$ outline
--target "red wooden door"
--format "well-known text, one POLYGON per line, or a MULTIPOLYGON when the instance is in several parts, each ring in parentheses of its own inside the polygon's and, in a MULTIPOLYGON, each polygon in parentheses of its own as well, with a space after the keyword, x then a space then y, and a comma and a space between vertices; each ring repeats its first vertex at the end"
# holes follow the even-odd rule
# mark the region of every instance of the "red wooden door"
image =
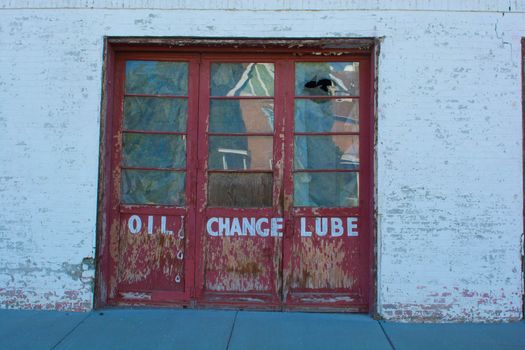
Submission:
POLYGON ((123 52, 116 55, 112 119, 108 140, 111 147, 109 178, 108 233, 107 300, 111 304, 193 304, 279 309, 333 309, 351 311, 368 310, 371 279, 372 149, 371 96, 371 64, 369 55, 320 56, 316 55, 212 53, 144 53, 123 52))
POLYGON ((282 189, 282 152, 283 104, 281 87, 276 82, 278 66, 275 59, 258 56, 233 56, 207 55, 202 59, 200 86, 198 204, 197 230, 200 234, 198 253, 200 258, 197 265, 197 299, 200 303, 227 304, 248 304, 253 307, 280 308, 283 221, 279 199, 282 189))
POLYGON ((327 308, 363 311, 367 309, 370 277, 369 250, 370 181, 369 116, 369 61, 361 57, 331 59, 278 57, 270 56, 265 59, 260 56, 225 56, 207 57, 202 61, 200 87, 199 170, 197 231, 199 235, 197 297, 199 303, 208 303, 258 306, 268 308, 327 308))
POLYGON ((197 101, 198 56, 183 54, 120 53, 115 59, 114 100, 111 125, 108 130, 111 153, 108 158, 111 164, 108 179, 111 196, 107 214, 108 218, 109 241, 106 247, 108 258, 106 295, 108 304, 155 304, 189 302, 194 283, 193 272, 195 201, 195 185, 196 123, 197 101))
POLYGON ((313 58, 303 58, 287 62, 288 86, 287 112, 285 118, 285 178, 284 182, 286 227, 284 240, 283 281, 283 303, 285 308, 320 309, 333 309, 353 311, 368 311, 371 269, 370 260, 371 169, 370 108, 370 60, 358 56, 323 59, 313 58))

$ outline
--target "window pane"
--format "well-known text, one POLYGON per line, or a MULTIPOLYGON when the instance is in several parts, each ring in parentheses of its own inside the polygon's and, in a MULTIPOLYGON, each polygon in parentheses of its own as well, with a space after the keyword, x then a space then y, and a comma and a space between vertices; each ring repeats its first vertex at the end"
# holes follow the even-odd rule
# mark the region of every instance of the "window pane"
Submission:
POLYGON ((125 97, 124 102, 124 129, 129 130, 156 131, 186 132, 187 116, 187 99, 182 99, 143 97, 125 97))
POLYGON ((317 99, 296 99, 295 104, 295 118, 294 127, 296 132, 359 132, 359 101, 356 99, 339 99, 335 100, 317 99))
POLYGON ((274 114, 274 107, 273 100, 266 99, 262 100, 211 100, 210 107, 210 121, 209 132, 239 133, 246 133, 244 132, 256 133, 273 132, 274 114))
POLYGON ((294 174, 294 206, 322 207, 354 207, 358 206, 358 173, 349 172, 315 173, 302 172, 294 174))
POLYGON ((331 135, 327 136, 296 136, 294 147, 295 151, 294 164, 295 169, 357 169, 359 166, 359 137, 348 135, 331 135))
POLYGON ((173 205, 184 206, 185 202, 185 172, 179 172, 157 171, 135 170, 122 169, 121 186, 121 202, 127 204, 146 204, 173 205))
POLYGON ((157 168, 184 168, 186 164, 186 143, 185 136, 173 135, 158 135, 140 134, 124 133, 123 138, 122 166, 157 168))
POLYGON ((208 173, 208 206, 215 207, 234 207, 249 208, 272 207, 272 173, 233 173, 229 174, 221 173, 208 173))
POLYGON ((356 62, 305 62, 296 64, 296 95, 342 96, 347 95, 355 96, 359 95, 359 64, 356 62))
POLYGON ((126 61, 126 74, 125 91, 129 94, 142 94, 165 95, 187 95, 188 83, 188 67, 186 62, 171 62, 149 61, 126 61))
POLYGON ((213 63, 211 66, 211 96, 273 96, 274 92, 274 65, 270 63, 213 63))
POLYGON ((240 170, 255 169, 272 169, 273 137, 269 136, 209 136, 209 146, 208 169, 240 170))

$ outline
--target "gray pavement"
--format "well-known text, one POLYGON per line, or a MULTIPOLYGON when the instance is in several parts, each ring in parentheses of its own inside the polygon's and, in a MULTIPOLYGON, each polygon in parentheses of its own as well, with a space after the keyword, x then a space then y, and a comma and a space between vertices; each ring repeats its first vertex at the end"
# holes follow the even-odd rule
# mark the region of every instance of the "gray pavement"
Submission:
POLYGON ((201 310, 161 309, 109 309, 84 313, 75 313, 40 311, 0 310, 0 349, 197 349, 228 349, 232 350, 283 349, 379 349, 477 349, 525 349, 525 322, 502 324, 414 324, 375 321, 366 315, 352 314, 331 314, 201 310))

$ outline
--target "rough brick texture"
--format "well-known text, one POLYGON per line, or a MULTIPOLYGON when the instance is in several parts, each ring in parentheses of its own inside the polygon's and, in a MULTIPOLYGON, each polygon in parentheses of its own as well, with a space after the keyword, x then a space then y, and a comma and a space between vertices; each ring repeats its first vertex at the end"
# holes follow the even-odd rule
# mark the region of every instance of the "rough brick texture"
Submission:
POLYGON ((87 310, 92 307, 93 256, 95 236, 101 90, 104 36, 326 37, 381 37, 377 70, 378 88, 376 164, 378 277, 377 282, 377 307, 379 315, 387 319, 442 321, 509 321, 521 318, 523 287, 521 261, 523 242, 522 192, 521 37, 525 36, 525 3, 521 1, 428 1, 390 2, 382 8, 377 1, 144 1, 4 1, 0 1, 0 198, 3 204, 0 213, 0 307, 87 310))

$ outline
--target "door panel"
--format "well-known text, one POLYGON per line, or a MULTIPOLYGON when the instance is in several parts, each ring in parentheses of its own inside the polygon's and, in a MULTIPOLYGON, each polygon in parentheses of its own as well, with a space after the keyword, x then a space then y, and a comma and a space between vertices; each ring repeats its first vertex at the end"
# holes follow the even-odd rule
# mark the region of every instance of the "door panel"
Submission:
POLYGON ((194 55, 165 55, 161 57, 144 53, 124 53, 116 58, 116 75, 114 116, 111 127, 113 134, 112 143, 110 187, 111 193, 109 259, 115 263, 109 265, 108 300, 109 304, 164 303, 188 303, 193 285, 193 268, 195 201, 195 172, 194 165, 196 121, 188 116, 196 114, 197 101, 193 97, 196 93, 197 86, 193 78, 198 71, 197 61, 194 55))
POLYGON ((338 307, 349 308, 356 305, 362 305, 364 301, 362 296, 361 279, 367 277, 362 275, 362 268, 363 254, 359 243, 357 217, 300 216, 294 218, 294 227, 290 267, 291 274, 286 303, 290 306, 314 306, 334 308, 338 307))
POLYGON ((271 61, 261 62, 249 57, 241 59, 224 61, 207 56, 201 62, 200 117, 201 123, 199 131, 202 136, 199 146, 199 207, 198 230, 200 237, 200 258, 197 275, 201 278, 197 285, 198 302, 220 304, 278 305, 280 284, 282 220, 276 220, 280 171, 274 164, 282 157, 279 150, 281 143, 275 136, 276 130, 275 120, 279 118, 279 112, 275 107, 275 64, 271 61))
POLYGON ((295 229, 294 236, 298 238, 294 242, 296 253, 292 268, 293 272, 291 288, 295 290, 321 290, 356 289, 356 280, 359 257, 358 247, 353 240, 341 238, 351 233, 357 236, 357 231, 348 231, 347 223, 354 219, 351 225, 355 225, 355 218, 300 217, 295 219, 294 225, 295 229))
POLYGON ((129 299, 134 295, 125 291, 146 291, 151 288, 163 290, 184 291, 184 265, 185 241, 184 216, 141 215, 125 213, 121 215, 122 219, 120 227, 118 281, 119 288, 122 297, 129 299))
POLYGON ((289 62, 288 90, 295 91, 286 103, 290 107, 286 116, 285 194, 289 198, 285 211, 289 227, 285 235, 283 270, 283 308, 327 309, 363 311, 368 308, 369 268, 369 237, 364 218, 368 215, 368 184, 369 168, 367 148, 368 139, 367 128, 369 101, 368 94, 360 92, 368 88, 368 65, 366 61, 352 61, 347 59, 322 61, 314 58, 310 60, 289 62))
POLYGON ((204 281, 203 286, 204 302, 227 303, 237 302, 250 304, 259 303, 278 303, 278 292, 280 277, 281 245, 282 225, 272 223, 272 216, 250 210, 234 213, 230 212, 220 216, 208 216, 206 220, 207 224, 207 234, 204 247, 204 281))

